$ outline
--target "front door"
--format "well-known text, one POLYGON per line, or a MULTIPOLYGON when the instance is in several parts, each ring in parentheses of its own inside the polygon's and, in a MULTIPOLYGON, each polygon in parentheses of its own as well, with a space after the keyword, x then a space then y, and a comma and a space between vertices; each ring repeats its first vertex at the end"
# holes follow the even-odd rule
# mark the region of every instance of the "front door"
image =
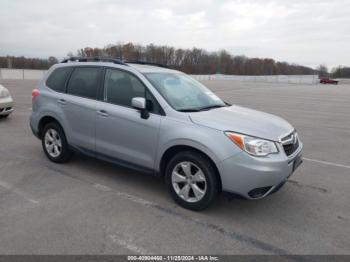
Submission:
POLYGON ((103 101, 97 101, 96 106, 96 150, 99 157, 110 158, 121 163, 130 164, 149 169, 153 169, 158 141, 158 133, 162 116, 156 112, 150 112, 149 118, 145 119, 141 118, 139 111, 131 107, 131 101, 133 97, 146 97, 148 91, 138 78, 130 73, 121 70, 113 69, 106 69, 105 74, 103 101))

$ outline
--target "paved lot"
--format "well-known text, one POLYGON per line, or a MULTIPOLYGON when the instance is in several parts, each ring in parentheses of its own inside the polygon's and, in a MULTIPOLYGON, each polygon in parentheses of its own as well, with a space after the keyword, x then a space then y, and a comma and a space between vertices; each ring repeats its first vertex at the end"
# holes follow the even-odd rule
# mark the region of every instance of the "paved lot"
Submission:
POLYGON ((350 85, 326 86, 293 85, 231 82, 206 82, 211 89, 228 102, 266 111, 282 116, 292 123, 298 130, 305 144, 305 162, 278 193, 260 201, 228 200, 222 197, 208 210, 198 213, 185 210, 177 206, 169 197, 161 180, 100 161, 77 155, 67 164, 59 165, 49 162, 44 155, 39 142, 31 133, 28 125, 31 103, 30 93, 35 86, 35 81, 12 81, 1 80, 0 83, 8 87, 16 101, 15 113, 8 119, 0 123, 0 254, 121 254, 142 253, 187 254, 350 254, 350 85))

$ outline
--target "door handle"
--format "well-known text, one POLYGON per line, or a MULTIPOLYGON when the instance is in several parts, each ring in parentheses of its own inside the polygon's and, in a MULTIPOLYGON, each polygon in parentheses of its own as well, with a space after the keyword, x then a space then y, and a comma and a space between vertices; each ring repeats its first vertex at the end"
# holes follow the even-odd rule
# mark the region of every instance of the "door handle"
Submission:
POLYGON ((97 113, 98 115, 104 117, 108 117, 109 115, 107 111, 103 110, 98 110, 97 113))
POLYGON ((66 105, 67 103, 68 102, 64 99, 58 99, 57 102, 62 105, 66 105))

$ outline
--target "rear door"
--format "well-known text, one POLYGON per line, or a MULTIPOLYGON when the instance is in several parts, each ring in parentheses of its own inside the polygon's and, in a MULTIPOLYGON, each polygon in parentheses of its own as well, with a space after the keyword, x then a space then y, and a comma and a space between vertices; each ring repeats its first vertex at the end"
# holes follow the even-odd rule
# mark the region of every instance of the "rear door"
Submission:
POLYGON ((96 101, 97 92, 101 83, 102 69, 101 67, 75 67, 68 82, 66 96, 62 99, 61 103, 64 108, 66 122, 68 127, 67 136, 71 145, 77 147, 82 150, 84 150, 88 153, 94 154, 95 148, 95 123, 96 101))
POLYGON ((96 151, 101 158, 109 158, 114 161, 127 165, 131 163, 135 166, 151 169, 154 167, 154 161, 158 140, 158 135, 161 117, 161 108, 157 102, 138 78, 132 74, 123 70, 113 69, 106 69, 104 78, 103 95, 102 101, 97 101, 96 110, 97 115, 96 122, 96 151), (131 101, 133 97, 146 97, 153 108, 150 109, 150 115, 148 119, 141 118, 139 111, 131 107, 131 101))

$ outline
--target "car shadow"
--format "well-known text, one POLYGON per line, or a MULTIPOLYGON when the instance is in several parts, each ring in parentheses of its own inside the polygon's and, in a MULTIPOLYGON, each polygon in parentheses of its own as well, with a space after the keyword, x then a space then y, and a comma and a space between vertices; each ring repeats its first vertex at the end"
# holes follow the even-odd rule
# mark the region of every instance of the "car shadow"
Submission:
MULTIPOLYGON (((131 194, 166 208, 174 208, 183 212, 200 213, 212 216, 218 216, 218 214, 223 214, 231 216, 238 214, 255 215, 260 216, 267 212, 275 213, 277 208, 282 208, 284 213, 286 212, 285 205, 298 200, 290 194, 290 190, 284 190, 294 186, 287 183, 281 190, 263 199, 257 200, 248 200, 237 198, 227 198, 224 194, 220 194, 215 202, 205 210, 201 212, 196 212, 187 210, 180 207, 173 201, 167 191, 163 177, 158 177, 140 172, 111 163, 100 160, 76 153, 72 158, 69 164, 65 165, 67 168, 72 165, 74 169, 81 170, 80 176, 86 175, 96 183, 108 186, 113 190, 124 191, 129 194, 131 194)), ((297 202, 293 204, 298 205, 302 203, 297 202)))

